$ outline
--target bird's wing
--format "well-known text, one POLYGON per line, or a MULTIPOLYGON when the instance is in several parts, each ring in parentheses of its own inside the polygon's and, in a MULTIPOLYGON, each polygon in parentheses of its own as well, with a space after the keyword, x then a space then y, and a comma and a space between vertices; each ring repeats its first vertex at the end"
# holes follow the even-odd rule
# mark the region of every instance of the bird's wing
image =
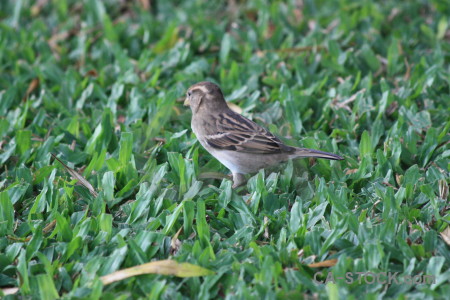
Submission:
POLYGON ((218 115, 215 121, 217 130, 213 133, 203 136, 211 147, 218 149, 257 154, 268 154, 287 153, 294 152, 295 148, 286 145, 280 140, 267 130, 250 120, 232 111, 228 111, 218 115))

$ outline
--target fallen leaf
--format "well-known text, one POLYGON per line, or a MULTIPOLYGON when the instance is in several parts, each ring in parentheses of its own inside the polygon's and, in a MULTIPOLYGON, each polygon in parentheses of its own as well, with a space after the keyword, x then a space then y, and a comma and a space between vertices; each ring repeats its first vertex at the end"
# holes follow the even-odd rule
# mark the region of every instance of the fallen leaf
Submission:
POLYGON ((59 42, 68 39, 71 34, 71 32, 69 31, 66 31, 62 32, 58 32, 52 36, 50 38, 47 42, 50 48, 53 52, 54 54, 59 56, 60 48, 58 45, 59 42))
POLYGON ((395 174, 395 177, 397 185, 401 186, 401 184, 403 176, 399 174, 395 174))
POLYGON ((39 85, 39 80, 38 78, 34 78, 30 83, 28 87, 25 95, 23 99, 24 100, 26 100, 29 96, 39 85))
POLYGON ((173 237, 171 240, 171 247, 170 251, 171 255, 172 255, 176 254, 181 246, 182 243, 181 242, 178 238, 183 229, 183 227, 180 227, 180 228, 177 232, 173 237))
POLYGON ((235 104, 230 102, 227 103, 229 108, 235 112, 241 114, 242 114, 242 110, 243 112, 242 108, 235 104))
POLYGON ((440 233, 441 236, 446 244, 450 246, 450 226, 448 226, 445 230, 440 233))
POLYGON ((336 259, 329 259, 331 260, 326 260, 321 262, 309 264, 308 267, 314 268, 325 267, 330 267, 335 266, 338 260, 336 259))
POLYGON ((49 232, 54 228, 56 224, 56 220, 53 220, 53 221, 48 224, 48 225, 43 228, 43 233, 47 233, 49 232))
POLYGON ((397 111, 398 107, 399 106, 397 101, 393 101, 390 105, 386 110, 387 111, 385 111, 388 116, 392 115, 393 113, 397 111))
POLYGON ((121 280, 139 275, 148 274, 173 275, 179 277, 191 277, 206 276, 215 274, 215 272, 199 266, 193 264, 187 263, 179 263, 173 260, 162 260, 160 261, 156 261, 120 270, 104 276, 100 278, 103 284, 107 285, 121 280))
POLYGON ((74 139, 69 147, 73 152, 76 146, 76 140, 74 139))
POLYGON ((353 174, 357 172, 359 170, 357 169, 349 169, 344 173, 347 175, 353 174))
POLYGON ((94 77, 98 77, 98 72, 94 69, 90 69, 92 70, 87 71, 85 75, 87 78, 87 76, 94 77))
POLYGON ((442 199, 447 199, 448 197, 449 191, 449 187, 446 181, 447 180, 442 179, 440 180, 439 181, 439 185, 438 183, 439 189, 439 197, 442 199))
POLYGON ((269 220, 267 216, 264 216, 264 227, 265 225, 264 231, 264 235, 263 233, 264 238, 269 239, 269 237, 270 239, 268 226, 269 220))
POLYGON ((349 106, 350 103, 354 102, 357 98, 358 95, 362 93, 365 93, 366 89, 364 88, 363 88, 351 96, 347 99, 339 103, 337 99, 334 99, 332 104, 336 107, 345 109, 351 113, 352 113, 352 109, 349 106))
POLYGON ((2 288, 2 291, 5 296, 7 295, 11 295, 16 294, 19 290, 19 288, 15 287, 11 287, 13 288, 2 288))
POLYGON ((98 195, 93 186, 81 175, 73 169, 69 167, 57 157, 52 153, 51 152, 52 157, 58 161, 59 163, 63 165, 63 166, 70 175, 74 178, 78 180, 80 184, 87 188, 91 194, 92 195, 95 197, 99 196, 98 195))
POLYGON ((166 139, 161 137, 154 137, 152 140, 156 141, 160 143, 164 144, 166 143, 166 139))

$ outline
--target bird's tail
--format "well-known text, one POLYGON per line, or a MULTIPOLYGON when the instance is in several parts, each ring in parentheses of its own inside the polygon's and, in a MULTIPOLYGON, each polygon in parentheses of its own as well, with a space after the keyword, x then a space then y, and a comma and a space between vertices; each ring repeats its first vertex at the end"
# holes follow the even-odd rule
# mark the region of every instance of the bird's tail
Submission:
POLYGON ((344 158, 340 156, 335 154, 307 148, 296 148, 296 151, 292 154, 290 156, 291 159, 297 158, 308 157, 312 157, 328 159, 333 160, 343 160, 344 158))

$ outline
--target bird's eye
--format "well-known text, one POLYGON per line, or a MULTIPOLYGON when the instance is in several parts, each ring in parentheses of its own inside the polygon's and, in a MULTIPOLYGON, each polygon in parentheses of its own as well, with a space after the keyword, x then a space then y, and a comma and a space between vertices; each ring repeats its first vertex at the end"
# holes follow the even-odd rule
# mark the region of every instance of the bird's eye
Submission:
POLYGON ((190 97, 192 93, 190 92, 192 91, 188 91, 187 94, 188 97, 190 97))

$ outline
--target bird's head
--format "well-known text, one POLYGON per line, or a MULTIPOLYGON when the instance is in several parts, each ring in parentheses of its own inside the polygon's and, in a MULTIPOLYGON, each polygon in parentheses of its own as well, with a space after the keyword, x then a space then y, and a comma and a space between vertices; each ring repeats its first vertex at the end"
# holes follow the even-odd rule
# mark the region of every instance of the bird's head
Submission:
POLYGON ((206 110, 210 112, 220 111, 221 110, 228 107, 225 100, 221 90, 217 85, 211 82, 203 81, 205 82, 200 82, 193 85, 187 90, 186 98, 183 105, 189 106, 194 114, 202 110, 206 110))

